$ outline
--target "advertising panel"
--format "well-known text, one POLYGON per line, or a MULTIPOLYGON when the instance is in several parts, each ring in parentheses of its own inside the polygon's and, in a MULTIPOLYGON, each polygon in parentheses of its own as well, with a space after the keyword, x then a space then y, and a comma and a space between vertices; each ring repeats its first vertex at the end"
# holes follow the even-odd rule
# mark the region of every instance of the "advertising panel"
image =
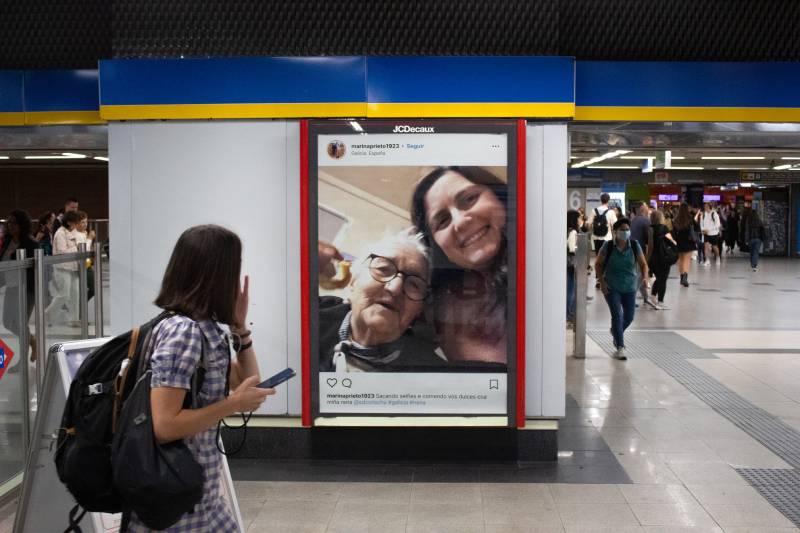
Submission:
POLYGON ((442 120, 438 121, 313 121, 309 124, 309 241, 311 410, 313 418, 341 416, 494 416, 512 422, 514 414, 516 355, 515 311, 517 224, 516 216, 517 150, 515 121, 442 120))

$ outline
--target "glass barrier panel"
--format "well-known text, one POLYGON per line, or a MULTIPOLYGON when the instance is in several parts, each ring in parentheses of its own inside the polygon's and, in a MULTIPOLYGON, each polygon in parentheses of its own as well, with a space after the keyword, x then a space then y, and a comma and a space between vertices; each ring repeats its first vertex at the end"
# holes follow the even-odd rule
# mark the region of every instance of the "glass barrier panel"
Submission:
POLYGON ((20 348, 19 305, 19 270, 0 272, 0 300, 2 304, 2 323, 0 323, 0 485, 23 471, 23 418, 29 412, 23 401, 23 385, 24 365, 28 364, 29 359, 28 354, 20 354, 20 348))

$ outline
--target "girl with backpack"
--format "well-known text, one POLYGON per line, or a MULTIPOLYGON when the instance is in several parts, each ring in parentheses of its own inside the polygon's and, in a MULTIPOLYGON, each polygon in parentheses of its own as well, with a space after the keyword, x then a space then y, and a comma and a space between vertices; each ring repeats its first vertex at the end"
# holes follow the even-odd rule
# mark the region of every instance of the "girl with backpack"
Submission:
MULTIPOLYGON (((163 444, 183 439, 203 470, 204 482, 202 499, 193 512, 185 514, 165 532, 239 532, 238 525, 220 490, 222 470, 221 454, 217 446, 215 429, 219 420, 238 412, 253 412, 276 390, 256 388, 260 379, 250 331, 246 329, 249 298, 249 280, 246 275, 240 286, 241 255, 242 247, 239 236, 224 228, 212 225, 191 227, 181 235, 173 251, 155 305, 175 315, 161 321, 153 330, 150 346, 152 423, 156 439, 163 444), (197 395, 197 404, 185 409, 184 399, 201 364, 204 368, 203 380, 197 395), (231 361, 227 334, 218 323, 229 324, 237 355, 231 361), (227 385, 233 392, 226 397, 227 385)), ((126 531, 137 532, 151 531, 133 512, 126 531)))
POLYGON ((655 281, 652 288, 652 295, 657 297, 656 309, 663 310, 670 309, 664 303, 664 299, 667 281, 671 267, 678 259, 677 243, 664 223, 664 216, 661 211, 656 210, 651 213, 651 224, 646 253, 647 262, 651 272, 655 275, 655 281))
POLYGON ((630 221, 626 218, 621 218, 613 226, 614 238, 603 245, 596 260, 595 266, 601 289, 611 312, 611 332, 616 350, 612 357, 619 360, 626 360, 624 338, 624 331, 633 322, 635 311, 635 296, 641 282, 649 287, 648 268, 644 254, 638 243, 630 238, 630 221), (641 272, 641 279, 636 272, 637 264, 641 272))

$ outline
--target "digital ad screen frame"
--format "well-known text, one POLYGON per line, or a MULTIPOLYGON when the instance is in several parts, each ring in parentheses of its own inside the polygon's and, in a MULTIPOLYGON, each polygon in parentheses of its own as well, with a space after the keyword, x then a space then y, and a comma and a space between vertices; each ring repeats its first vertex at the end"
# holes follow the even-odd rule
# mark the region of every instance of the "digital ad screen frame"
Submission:
MULTIPOLYGON (((405 425, 402 419, 434 417, 460 417, 459 425, 474 425, 470 421, 484 416, 504 421, 496 426, 517 425, 518 307, 525 297, 517 292, 520 225, 517 214, 520 151, 518 120, 443 119, 439 120, 309 120, 305 129, 307 168, 304 200, 307 204, 307 285, 308 369, 304 389, 308 395, 311 423, 318 426, 321 419, 341 417, 391 417, 394 425, 405 425), (471 358, 470 346, 439 320, 452 307, 461 312, 461 305, 451 305, 453 290, 436 287, 399 341, 400 349, 391 341, 375 349, 355 342, 355 316, 373 278, 369 253, 379 256, 386 242, 395 243, 397 234, 412 226, 412 193, 422 178, 450 166, 462 167, 479 186, 493 178, 505 183, 492 190, 505 209, 503 265, 492 270, 475 294, 487 296, 486 286, 495 287, 496 299, 504 299, 505 338, 486 353, 501 354, 497 346, 505 347, 505 361, 455 361, 451 354, 471 358), (328 274, 320 272, 320 242, 330 243, 351 265, 352 283, 338 289, 320 288, 320 279, 330 282, 328 274), (353 327, 349 338, 341 328, 353 327)), ((439 279, 440 263, 457 263, 457 252, 444 241, 441 247, 427 227, 434 273, 427 272, 432 282, 439 279)), ((469 299, 473 272, 467 268, 451 264, 457 282, 455 293, 469 299)), ((420 272, 412 259, 410 268, 400 258, 399 277, 420 272)), ((475 319, 476 327, 491 329, 496 314, 475 319)), ((491 249, 490 224, 484 234, 473 237, 491 249)), ((451 204, 443 203, 444 211, 464 200, 453 192, 451 204)), ((415 311, 393 310, 403 319, 415 311)), ((473 241, 462 243, 469 251, 473 241)), ((465 201, 474 201, 464 192, 465 201)), ((403 280, 402 291, 410 284, 403 280)))

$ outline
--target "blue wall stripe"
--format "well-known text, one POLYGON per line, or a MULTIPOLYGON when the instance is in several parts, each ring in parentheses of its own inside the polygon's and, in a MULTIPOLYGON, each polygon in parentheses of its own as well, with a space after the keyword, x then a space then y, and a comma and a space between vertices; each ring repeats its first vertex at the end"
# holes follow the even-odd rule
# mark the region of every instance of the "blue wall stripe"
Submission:
POLYGON ((101 105, 261 103, 365 102, 365 57, 286 58, 244 57, 231 58, 148 60, 104 60, 100 62, 101 105))
POLYGON ((574 102, 574 59, 566 57, 367 57, 367 102, 374 103, 504 102, 511 103, 534 102, 574 102))
POLYGON ((25 111, 29 112, 74 111, 95 111, 99 110, 98 70, 34 70, 25 72, 25 111))
POLYGON ((651 106, 686 107, 735 107, 739 108, 768 107, 799 108, 800 104, 800 63, 686 62, 626 62, 604 61, 576 61, 576 106, 651 106))
POLYGON ((24 94, 23 90, 24 80, 24 71, 0 70, 0 112, 6 113, 11 112, 19 113, 24 111, 24 94))

